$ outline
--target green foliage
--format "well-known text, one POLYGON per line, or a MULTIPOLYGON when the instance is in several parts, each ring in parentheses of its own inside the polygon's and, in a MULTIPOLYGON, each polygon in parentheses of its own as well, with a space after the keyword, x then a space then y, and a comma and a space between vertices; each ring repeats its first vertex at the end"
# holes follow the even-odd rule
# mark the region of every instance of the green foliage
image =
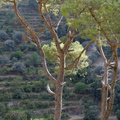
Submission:
MULTIPOLYGON (((24 85, 23 87, 24 91, 29 93, 30 92, 40 92, 44 90, 46 86, 46 84, 44 80, 39 80, 41 81, 36 81, 32 83, 31 81, 31 84, 24 85)), ((43 93, 44 93, 44 92, 43 91, 43 93)))
POLYGON ((10 57, 11 61, 14 57, 17 58, 19 61, 23 56, 23 52, 21 51, 17 51, 15 52, 11 52, 10 57))
POLYGON ((44 39, 52 39, 52 37, 51 33, 47 30, 45 30, 44 33, 44 39))
POLYGON ((8 39, 9 37, 9 35, 4 31, 0 31, 0 41, 4 41, 8 39))
POLYGON ((29 7, 34 10, 37 10, 38 9, 38 5, 36 1, 34 0, 28 0, 28 7, 29 7))
MULTIPOLYGON (((46 55, 46 57, 51 63, 52 64, 55 66, 53 69, 55 72, 58 71, 59 67, 59 61, 58 54, 56 48, 55 43, 51 42, 51 44, 49 45, 45 45, 44 44, 43 49, 46 55)), ((66 56, 66 68, 70 65, 71 65, 72 62, 78 57, 80 53, 83 49, 82 45, 78 42, 76 41, 77 42, 73 42, 70 47, 71 51, 72 49, 73 51, 68 52, 66 56)), ((88 57, 87 56, 84 51, 83 55, 82 55, 79 63, 78 66, 79 69, 83 69, 83 68, 88 66, 88 62, 86 61, 88 57)), ((66 74, 70 74, 71 73, 76 74, 76 73, 78 69, 76 69, 70 70, 69 67, 66 71, 66 74)), ((64 44, 61 44, 61 48, 63 48, 64 44)))
POLYGON ((64 120, 69 119, 70 118, 69 114, 68 114, 64 112, 63 112, 61 116, 61 119, 64 120))
POLYGON ((16 87, 13 91, 13 98, 16 99, 22 99, 23 97, 23 89, 17 88, 16 87))
POLYGON ((3 65, 11 63, 10 62, 9 58, 8 57, 4 55, 0 55, 0 64, 3 65))
POLYGON ((85 120, 99 120, 98 115, 99 115, 99 111, 97 107, 98 106, 93 105, 95 106, 89 106, 89 108, 85 111, 84 116, 85 114, 84 119, 85 120))
POLYGON ((88 90, 89 86, 81 82, 77 82, 79 83, 76 83, 74 91, 76 94, 83 94, 87 93, 87 88, 88 90))
POLYGON ((35 83, 34 81, 33 87, 33 91, 36 92, 40 92, 44 89, 45 85, 42 81, 36 81, 35 83))
POLYGON ((52 96, 47 92, 43 92, 41 93, 40 94, 39 99, 42 100, 53 100, 55 98, 52 96))
POLYGON ((12 69, 6 66, 5 66, 0 69, 0 73, 3 75, 8 74, 11 70, 12 69))
POLYGON ((4 47, 2 46, 0 46, 0 55, 3 55, 4 47))
POLYGON ((72 83, 82 82, 86 84, 90 84, 98 80, 99 80, 99 79, 94 72, 90 67, 88 67, 81 70, 78 70, 78 71, 76 75, 72 75, 72 74, 69 76, 72 83))
POLYGON ((20 44, 19 47, 22 52, 26 52, 35 51, 39 50, 37 48, 34 44, 29 43, 27 44, 20 44))
POLYGON ((116 114, 117 116, 117 120, 120 120, 120 110, 117 110, 116 114))
POLYGON ((3 96, 3 101, 8 101, 12 100, 12 94, 7 92, 5 92, 3 96))
POLYGON ((12 67, 12 71, 16 73, 24 73, 24 72, 26 69, 25 65, 23 65, 25 64, 21 62, 18 62, 14 63, 12 67))
POLYGON ((6 120, 27 120, 27 115, 26 114, 21 112, 22 113, 13 112, 9 112, 11 113, 7 113, 4 118, 6 120))
POLYGON ((18 44, 19 44, 23 42, 23 34, 22 36, 23 33, 19 31, 14 31, 13 34, 13 39, 17 45, 18 44))
POLYGON ((5 4, 5 1, 1 0, 0 1, 0 6, 3 4, 5 4))
POLYGON ((32 53, 31 56, 28 57, 26 61, 26 65, 29 66, 37 66, 41 64, 41 58, 39 54, 35 52, 36 53, 32 53))
POLYGON ((68 26, 67 25, 61 26, 63 25, 60 25, 57 32, 58 32, 58 34, 59 38, 60 38, 66 35, 68 26))
POLYGON ((35 109, 37 106, 35 102, 29 101, 27 104, 27 108, 31 109, 35 109))
POLYGON ((103 71, 103 66, 99 66, 95 68, 94 71, 97 75, 101 75, 103 71))
POLYGON ((114 105, 114 110, 116 111, 120 110, 120 82, 117 82, 115 88, 115 92, 114 105))
POLYGON ((112 54, 112 50, 111 47, 107 46, 103 46, 103 50, 105 54, 105 56, 109 59, 110 58, 112 54))
POLYGON ((97 80, 91 84, 91 93, 94 99, 99 100, 97 101, 101 100, 101 88, 102 90, 101 80, 97 80))
POLYGON ((27 116, 27 120, 31 120, 32 116, 33 116, 33 112, 29 110, 30 111, 26 111, 25 113, 27 116))
POLYGON ((102 23, 101 24, 102 27, 105 31, 107 35, 108 37, 109 35, 109 39, 114 38, 114 34, 117 38, 119 35, 119 30, 120 26, 119 19, 118 19, 120 16, 119 11, 120 13, 120 6, 119 1, 115 1, 109 0, 109 2, 105 0, 86 0, 88 1, 80 0, 67 0, 63 6, 62 5, 61 11, 64 17, 65 16, 67 19, 67 24, 72 27, 77 28, 81 31, 81 37, 83 38, 94 39, 98 39, 98 35, 99 36, 103 39, 101 40, 102 42, 106 39, 105 38, 99 29, 98 25, 93 17, 95 16, 98 21, 102 23), (90 11, 88 10, 92 10, 92 13, 95 15, 91 15, 90 11), (73 18, 74 15, 77 15, 77 18, 73 18), (80 14, 78 15, 78 11, 82 14, 80 14))
POLYGON ((119 58, 120 56, 120 47, 118 47, 117 51, 119 58))
POLYGON ((94 105, 93 106, 93 101, 87 99, 90 99, 86 97, 83 97, 82 102, 83 102, 84 110, 84 119, 82 120, 100 120, 98 119, 99 113, 98 106, 94 105))
POLYGON ((4 43, 5 50, 11 51, 14 50, 15 46, 15 44, 13 40, 6 40, 4 43))
POLYGON ((93 52, 89 57, 89 58, 92 62, 92 64, 96 62, 98 60, 99 54, 97 52, 93 52))
POLYGON ((2 114, 6 112, 6 108, 4 104, 0 103, 0 114, 2 114))

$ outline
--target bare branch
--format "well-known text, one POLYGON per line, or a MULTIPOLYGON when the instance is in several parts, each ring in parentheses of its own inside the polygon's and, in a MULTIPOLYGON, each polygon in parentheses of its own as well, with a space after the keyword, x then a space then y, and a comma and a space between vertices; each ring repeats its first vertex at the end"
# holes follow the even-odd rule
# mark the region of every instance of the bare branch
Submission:
POLYGON ((60 46, 59 39, 54 29, 54 28, 51 23, 50 24, 48 20, 47 22, 47 20, 43 14, 42 9, 42 3, 43 5, 42 0, 39 0, 38 7, 38 11, 39 9, 40 16, 45 25, 51 33, 54 39, 55 43, 58 53, 62 53, 62 50, 60 46))
POLYGON ((46 0, 43 5, 46 12, 47 18, 46 20, 48 20, 49 25, 52 26, 52 22, 50 16, 48 9, 46 5, 49 0, 46 0))
POLYGON ((99 21, 95 15, 94 14, 91 8, 89 8, 88 4, 87 6, 89 11, 91 15, 99 26, 100 29, 103 34, 107 40, 110 45, 111 45, 111 42, 106 33, 104 29, 102 28, 101 23, 100 21, 99 23, 99 21))
POLYGON ((68 33, 69 39, 65 42, 63 50, 66 54, 72 42, 75 37, 77 30, 75 28, 72 33, 71 32, 69 29, 68 33))
POLYGON ((57 31, 59 26, 60 26, 60 24, 63 18, 63 17, 62 15, 56 26, 54 29, 57 31))
POLYGON ((90 42, 89 42, 81 52, 79 56, 71 63, 73 64, 71 64, 66 68, 68 69, 72 69, 76 67, 77 67, 79 61, 82 55, 89 46, 94 42, 96 41, 94 40, 90 42))
POLYGON ((55 94, 50 88, 49 84, 47 84, 47 91, 53 96, 55 96, 55 94))
POLYGON ((60 85, 64 86, 66 83, 67 82, 64 82, 60 85))
POLYGON ((30 29, 30 26, 29 28, 23 19, 22 19, 19 13, 17 6, 17 0, 14 0, 14 10, 17 17, 20 22, 26 29, 34 39, 32 42, 34 42, 37 46, 42 56, 42 64, 45 71, 49 79, 55 84, 56 84, 56 79, 52 76, 48 70, 47 66, 44 52, 41 46, 41 45, 40 41, 35 32, 30 29))

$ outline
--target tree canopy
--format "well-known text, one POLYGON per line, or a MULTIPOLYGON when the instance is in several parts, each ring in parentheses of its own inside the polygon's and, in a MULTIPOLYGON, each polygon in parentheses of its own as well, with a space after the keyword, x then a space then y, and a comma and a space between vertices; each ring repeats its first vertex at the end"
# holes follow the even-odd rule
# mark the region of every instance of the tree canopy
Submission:
MULTIPOLYGON (((83 53, 81 57, 77 68, 72 69, 72 70, 70 69, 71 65, 72 62, 75 61, 76 58, 79 57, 80 54, 83 50, 83 48, 81 44, 77 41, 75 42, 73 42, 70 47, 70 49, 66 56, 66 63, 65 61, 66 65, 65 64, 66 73, 67 75, 71 73, 73 74, 77 74, 75 73, 79 70, 77 69, 82 69, 88 66, 87 58, 89 57, 85 54, 85 52, 83 53)), ((43 46, 43 49, 46 55, 46 57, 51 63, 52 64, 56 66, 52 69, 55 70, 57 72, 58 72, 59 62, 59 55, 55 46, 55 43, 53 42, 52 41, 50 45, 46 44, 43 46)), ((64 46, 63 42, 61 45, 61 48, 65 47, 64 46)))
POLYGON ((120 37, 120 33, 119 28, 120 30, 120 24, 119 20, 120 16, 120 1, 116 0, 86 0, 88 1, 81 0, 77 0, 71 1, 73 0, 67 0, 64 5, 63 5, 61 9, 62 13, 66 18, 67 16, 67 24, 72 27, 74 27, 80 30, 81 34, 81 37, 86 38, 92 39, 96 39, 100 36, 103 41, 106 39, 104 35, 102 34, 105 34, 110 37, 109 38, 109 39, 113 39, 115 37, 120 37), (105 31, 105 33, 102 32, 105 31), (72 17, 75 16, 77 17, 72 17), (101 29, 102 27, 102 31, 101 29))

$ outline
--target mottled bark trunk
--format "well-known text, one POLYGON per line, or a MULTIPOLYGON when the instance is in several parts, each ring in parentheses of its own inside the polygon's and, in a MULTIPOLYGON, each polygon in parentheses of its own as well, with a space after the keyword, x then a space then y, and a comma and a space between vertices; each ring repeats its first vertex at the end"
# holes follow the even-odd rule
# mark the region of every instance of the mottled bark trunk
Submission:
POLYGON ((107 103, 108 91, 107 87, 108 81, 108 70, 106 65, 104 65, 105 69, 103 70, 105 70, 104 74, 104 78, 102 82, 102 92, 101 105, 101 118, 99 119, 104 120, 105 120, 105 116, 107 107, 107 103))
POLYGON ((104 119, 105 117, 106 110, 107 108, 107 104, 108 90, 107 86, 108 82, 108 64, 107 66, 108 62, 107 59, 102 48, 102 46, 99 46, 100 53, 104 63, 104 74, 102 82, 102 90, 101 94, 102 92, 101 101, 101 111, 100 120, 106 120, 104 119))
POLYGON ((59 70, 58 74, 56 87, 55 98, 55 109, 54 116, 54 120, 61 120, 62 105, 62 96, 63 92, 64 80, 64 74, 65 60, 65 54, 61 52, 60 55, 60 63, 59 70))
POLYGON ((62 96, 63 90, 63 86, 58 84, 57 86, 56 84, 56 88, 55 101, 55 107, 54 120, 61 120, 62 104, 62 96))
MULTIPOLYGON (((108 120, 111 112, 112 110, 113 105, 114 101, 114 90, 116 82, 118 67, 118 62, 117 47, 117 43, 115 47, 111 45, 111 47, 113 51, 111 58, 108 62, 107 59, 105 63, 105 59, 103 59, 104 61, 104 69, 105 67, 104 73, 104 77, 102 83, 102 98, 101 111, 101 115, 100 120, 108 120), (112 74, 111 83, 108 83, 108 72, 112 72, 112 74), (109 96, 108 94, 109 91, 109 96)), ((103 54, 102 51, 101 53, 103 54)), ((101 57, 104 58, 106 57, 101 57)))

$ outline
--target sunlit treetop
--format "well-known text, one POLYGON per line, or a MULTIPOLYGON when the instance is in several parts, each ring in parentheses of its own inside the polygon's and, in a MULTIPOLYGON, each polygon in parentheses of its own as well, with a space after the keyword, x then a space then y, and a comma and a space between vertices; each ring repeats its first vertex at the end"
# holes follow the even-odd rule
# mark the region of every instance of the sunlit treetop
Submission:
POLYGON ((4 4, 5 4, 5 0, 0 0, 0 6, 4 4))
POLYGON ((100 30, 99 25, 103 28, 109 38, 109 39, 113 39, 113 37, 115 37, 119 38, 120 36, 120 21, 119 23, 120 15, 120 1, 118 0, 66 0, 64 4, 61 9, 63 16, 67 18, 67 24, 72 27, 74 27, 80 30, 81 32, 81 36, 84 38, 95 39, 99 36, 103 37, 103 35, 100 30), (73 16, 76 16, 76 18, 73 18, 73 16), (98 23, 96 21, 97 19, 98 23))
MULTIPOLYGON (((70 47, 70 51, 67 53, 66 58, 66 63, 65 67, 66 73, 67 75, 71 73, 76 74, 76 71, 77 73, 78 69, 82 69, 88 66, 87 58, 88 58, 86 54, 84 53, 86 52, 83 53, 78 64, 78 68, 74 68, 73 70, 70 69, 70 65, 71 65, 74 60, 75 62, 75 60, 80 54, 83 49, 82 45, 78 42, 76 41, 77 42, 73 42, 70 47)), ((56 72, 58 72, 59 62, 59 57, 58 53, 56 49, 55 43, 53 42, 52 41, 50 45, 46 45, 46 43, 43 47, 43 49, 46 55, 47 60, 49 60, 51 64, 53 64, 55 67, 52 69, 56 72)), ((61 44, 61 48, 65 47, 64 46, 64 44, 61 44)))

